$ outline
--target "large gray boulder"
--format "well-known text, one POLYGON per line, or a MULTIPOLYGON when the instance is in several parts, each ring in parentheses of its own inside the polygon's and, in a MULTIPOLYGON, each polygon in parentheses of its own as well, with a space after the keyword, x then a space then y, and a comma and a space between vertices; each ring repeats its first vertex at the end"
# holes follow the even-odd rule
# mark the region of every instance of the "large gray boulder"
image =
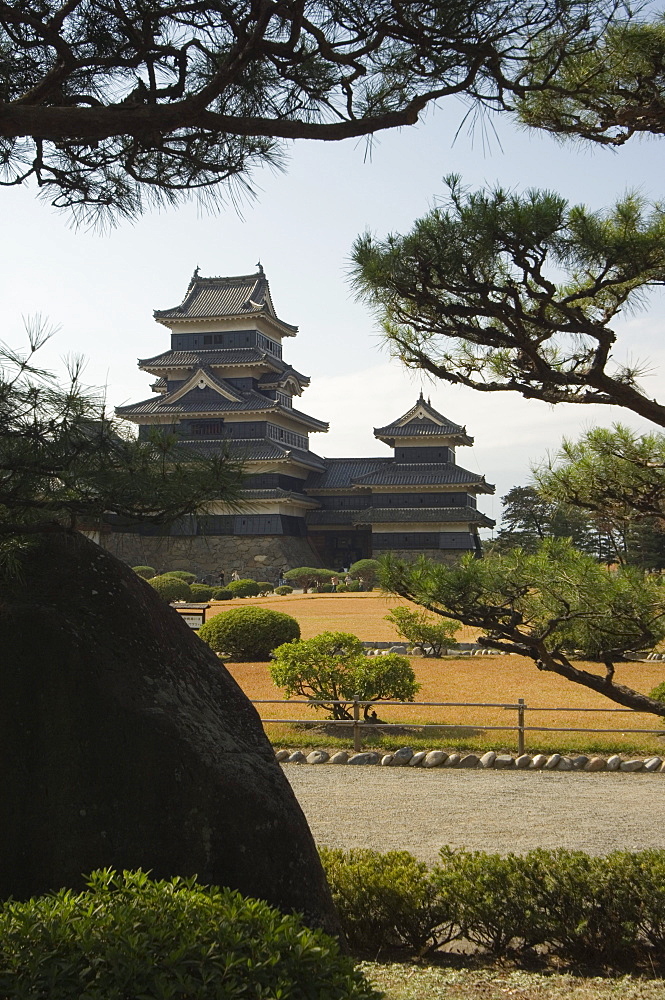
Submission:
POLYGON ((64 886, 81 887, 83 874, 100 867, 150 870, 155 878, 196 875, 201 882, 230 886, 286 910, 302 911, 309 922, 337 933, 339 926, 307 822, 264 734, 257 713, 218 658, 142 578, 82 535, 58 532, 31 543, 22 557, 22 576, 0 586, 0 803, 0 896, 22 898, 64 886))

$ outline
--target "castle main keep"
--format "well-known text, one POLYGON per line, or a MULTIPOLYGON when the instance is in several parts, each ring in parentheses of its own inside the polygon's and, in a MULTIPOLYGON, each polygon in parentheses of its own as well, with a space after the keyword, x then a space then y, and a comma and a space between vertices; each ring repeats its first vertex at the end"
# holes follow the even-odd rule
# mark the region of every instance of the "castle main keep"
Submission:
POLYGON ((476 495, 495 491, 483 477, 456 464, 456 448, 474 444, 466 429, 443 416, 421 394, 411 409, 373 433, 393 454, 366 458, 322 458, 309 449, 309 433, 328 431, 328 423, 306 413, 292 405, 310 382, 283 359, 283 342, 297 334, 298 328, 278 318, 267 279, 261 266, 253 275, 203 278, 195 271, 181 305, 154 312, 155 319, 170 331, 170 348, 157 356, 139 361, 139 367, 154 376, 151 398, 116 409, 117 415, 138 424, 139 437, 145 437, 157 427, 177 434, 183 446, 204 454, 225 451, 242 459, 247 472, 242 510, 230 511, 222 501, 204 515, 187 517, 168 527, 112 523, 103 544, 131 564, 146 563, 162 569, 184 567, 204 575, 236 571, 241 575, 274 582, 282 569, 300 565, 320 565, 340 570, 360 558, 375 557, 388 550, 409 558, 422 554, 441 561, 452 561, 465 551, 480 552, 478 529, 495 523, 476 509, 476 495))

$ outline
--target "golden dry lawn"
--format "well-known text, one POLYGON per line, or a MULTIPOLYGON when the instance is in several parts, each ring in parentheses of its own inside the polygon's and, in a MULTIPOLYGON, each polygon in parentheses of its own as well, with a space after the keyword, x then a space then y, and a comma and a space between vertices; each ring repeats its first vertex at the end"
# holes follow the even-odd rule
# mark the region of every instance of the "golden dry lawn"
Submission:
MULTIPOLYGON (((654 715, 597 711, 619 707, 600 695, 557 676, 539 671, 530 659, 512 655, 441 659, 411 658, 421 689, 416 699, 421 702, 460 702, 514 704, 523 697, 529 709, 526 715, 526 726, 571 727, 564 733, 526 732, 527 749, 572 749, 595 746, 600 750, 664 752, 665 743, 661 737, 629 733, 630 729, 658 730, 660 720, 654 715), (574 734, 575 729, 613 729, 613 734, 574 734), (552 710, 561 708, 593 710, 581 712, 552 710)), ((349 631, 364 640, 399 641, 394 628, 383 619, 391 608, 407 602, 376 592, 360 594, 319 595, 294 595, 251 599, 251 605, 269 607, 290 614, 299 621, 303 639, 326 631, 349 631)), ((487 731, 487 727, 515 726, 515 709, 461 706, 453 707, 420 706, 394 707, 381 705, 379 715, 386 721, 407 724, 442 723, 471 728, 458 734, 470 745, 514 748, 515 729, 487 731)), ((226 665, 250 699, 280 699, 280 691, 272 684, 266 663, 226 665)), ((665 678, 665 662, 618 665, 616 680, 646 693, 665 678)), ((262 718, 314 720, 325 717, 307 706, 284 703, 257 705, 262 718)), ((249 604, 248 599, 216 604, 207 615, 249 604)), ((474 641, 478 632, 464 627, 458 634, 459 641, 474 641)), ((269 727, 270 736, 283 735, 284 726, 269 727)), ((600 671, 599 664, 585 664, 587 670, 600 671)), ((397 743, 404 743, 404 736, 394 738, 397 743)))
POLYGON ((385 992, 385 1000, 661 1000, 665 993, 665 980, 626 976, 615 978, 588 978, 569 974, 551 973, 546 974, 499 966, 491 968, 459 969, 412 964, 365 962, 361 964, 367 978, 377 987, 385 992))

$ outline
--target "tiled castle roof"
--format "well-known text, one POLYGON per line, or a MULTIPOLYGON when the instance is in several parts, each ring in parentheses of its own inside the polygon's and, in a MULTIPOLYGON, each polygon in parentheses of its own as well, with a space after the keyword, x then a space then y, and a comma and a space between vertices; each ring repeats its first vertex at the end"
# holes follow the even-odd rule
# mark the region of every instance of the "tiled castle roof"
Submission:
POLYGON ((322 474, 310 477, 306 485, 307 490, 332 489, 350 488, 358 476, 369 473, 393 463, 395 459, 389 458, 327 458, 326 463, 326 469, 322 474))
POLYGON ((419 508, 410 507, 406 508, 393 507, 381 508, 371 507, 357 512, 355 523, 368 523, 373 524, 395 522, 436 522, 447 523, 454 522, 471 523, 487 527, 493 527, 495 522, 473 507, 451 507, 419 508))
POLYGON ((357 485, 375 486, 382 485, 400 486, 413 485, 472 485, 481 492, 494 493, 494 487, 486 484, 483 476, 464 469, 456 464, 448 463, 419 465, 408 463, 397 463, 393 460, 389 466, 354 478, 353 483, 357 485))
POLYGON ((281 320, 277 316, 272 299, 268 281, 260 265, 256 274, 225 277, 200 277, 197 268, 191 280, 184 299, 179 305, 163 310, 154 310, 154 318, 160 322, 193 320, 225 318, 230 316, 253 315, 261 314, 269 317, 281 327, 284 334, 294 336, 298 328, 281 320))
POLYGON ((485 527, 493 527, 495 522, 474 508, 466 507, 406 508, 392 507, 384 508, 371 507, 357 510, 322 510, 310 511, 307 515, 307 523, 313 526, 318 525, 346 524, 350 525, 392 523, 404 523, 408 524, 428 522, 474 524, 485 527))
POLYGON ((457 425, 448 423, 442 425, 418 420, 414 420, 402 425, 394 424, 373 430, 376 436, 405 437, 419 436, 454 435, 465 434, 465 430, 457 425))
MULTIPOLYGON (((115 409, 119 416, 141 415, 171 415, 176 416, 180 413, 209 413, 251 411, 280 411, 284 409, 276 401, 269 399, 257 392, 244 392, 241 399, 234 400, 202 393, 198 399, 195 395, 196 389, 191 392, 172 402, 171 395, 156 397, 115 409)), ((300 416, 299 411, 289 410, 294 413, 300 416)))
POLYGON ((371 487, 382 486, 469 485, 477 492, 494 493, 494 487, 486 483, 483 476, 471 472, 451 463, 427 464, 396 463, 393 458, 326 459, 326 472, 310 478, 307 483, 307 491, 350 488, 364 486, 371 487))
POLYGON ((243 348, 184 350, 169 350, 149 359, 139 359, 138 366, 142 370, 153 371, 169 370, 182 368, 193 369, 204 366, 215 367, 231 366, 236 367, 264 362, 275 372, 293 375, 303 387, 309 384, 309 379, 273 355, 256 347, 243 348))
POLYGON ((416 403, 409 411, 386 426, 374 429, 374 435, 381 439, 393 439, 397 437, 427 437, 448 436, 456 438, 459 443, 473 445, 473 439, 466 433, 466 428, 450 420, 432 407, 430 402, 425 400, 422 393, 416 403))
MULTIPOLYGON (((290 460, 316 471, 324 469, 324 460, 312 452, 299 449, 270 440, 264 439, 231 439, 224 439, 224 444, 230 455, 243 461, 290 460)), ((211 441, 186 439, 182 441, 182 447, 187 448, 205 457, 217 456, 220 450, 218 441, 211 441)))
POLYGON ((262 412, 287 415, 306 424, 312 430, 324 431, 328 429, 328 423, 317 419, 295 408, 285 407, 279 402, 269 399, 257 392, 243 392, 243 398, 237 401, 212 397, 208 394, 197 399, 194 395, 195 390, 173 402, 166 396, 152 398, 122 407, 116 407, 117 416, 126 417, 144 415, 169 415, 175 418, 180 414, 196 413, 209 414, 245 412, 262 412))

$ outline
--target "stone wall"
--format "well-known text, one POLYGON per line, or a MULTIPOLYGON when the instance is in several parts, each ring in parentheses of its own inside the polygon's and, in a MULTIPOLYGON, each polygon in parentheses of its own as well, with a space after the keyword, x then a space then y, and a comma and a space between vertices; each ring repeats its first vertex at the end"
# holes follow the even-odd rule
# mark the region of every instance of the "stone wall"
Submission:
POLYGON ((211 575, 218 576, 223 569, 227 584, 234 570, 242 577, 276 583, 282 570, 299 566, 321 566, 321 561, 306 539, 292 536, 233 536, 229 535, 207 536, 144 536, 128 533, 111 533, 103 535, 101 545, 128 565, 153 565, 159 572, 181 569, 197 573, 199 578, 211 575))

